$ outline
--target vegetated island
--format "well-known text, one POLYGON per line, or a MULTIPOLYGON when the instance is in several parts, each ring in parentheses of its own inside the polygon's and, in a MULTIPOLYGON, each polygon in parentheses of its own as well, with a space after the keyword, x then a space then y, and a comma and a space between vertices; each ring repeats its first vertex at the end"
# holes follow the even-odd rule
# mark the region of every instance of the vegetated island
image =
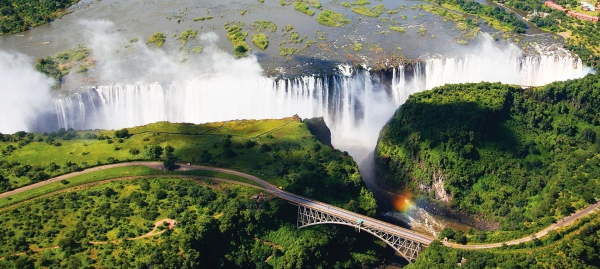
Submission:
MULTIPOLYGON (((183 268, 206 266, 213 268, 270 268, 329 267, 360 268, 377 266, 383 259, 386 244, 369 235, 356 233, 351 227, 321 225, 296 230, 296 207, 253 188, 208 180, 184 180, 178 178, 183 172, 163 172, 144 167, 122 167, 87 173, 40 187, 38 192, 13 203, 7 198, 0 199, 0 236, 6 244, 0 247, 0 266, 4 268, 55 267, 80 267, 98 266, 113 268, 144 266, 173 266, 183 268), (178 224, 161 225, 162 220, 175 220, 178 224)), ((0 172, 3 192, 62 174, 97 165, 135 160, 161 160, 167 168, 176 161, 224 167, 256 175, 286 190, 368 215, 375 215, 376 205, 372 193, 364 187, 355 162, 349 156, 322 143, 309 132, 308 124, 318 124, 319 120, 303 122, 297 117, 278 120, 255 120, 202 124, 173 124, 164 122, 113 131, 83 131, 63 130, 46 134, 20 132, 1 136, 0 146, 3 150, 0 172)), ((202 176, 228 178, 225 174, 198 173, 202 176)), ((229 180, 241 181, 238 177, 229 180)))
MULTIPOLYGON (((478 231, 471 229, 466 233, 446 229, 440 234, 440 238, 463 244, 472 243, 499 242, 532 234, 600 199, 600 140, 598 136, 600 129, 600 75, 589 75, 581 79, 552 83, 542 87, 523 89, 519 87, 494 83, 474 83, 444 86, 410 96, 406 103, 400 107, 383 130, 377 147, 376 160, 378 173, 389 186, 402 186, 428 201, 421 205, 435 212, 461 218, 482 229, 478 231)), ((555 232, 544 238, 494 252, 484 251, 473 252, 447 249, 437 242, 431 245, 411 268, 437 268, 461 262, 461 257, 467 257, 467 264, 473 268, 490 267, 513 268, 559 267, 581 265, 583 269, 599 262, 596 254, 600 249, 597 240, 588 240, 598 236, 600 225, 598 214, 593 214, 575 226, 555 232)))

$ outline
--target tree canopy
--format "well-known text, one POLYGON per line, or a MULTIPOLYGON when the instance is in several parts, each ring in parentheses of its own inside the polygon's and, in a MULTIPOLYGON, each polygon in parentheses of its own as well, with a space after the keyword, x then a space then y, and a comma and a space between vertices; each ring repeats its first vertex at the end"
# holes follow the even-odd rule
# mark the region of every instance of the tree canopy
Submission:
MULTIPOLYGON (((500 231, 524 231, 520 235, 539 229, 595 201, 600 197, 600 142, 597 138, 600 127, 600 82, 598 75, 589 75, 582 79, 553 83, 543 87, 526 89, 495 83, 448 85, 413 95, 399 109, 382 132, 381 139, 377 147, 377 161, 378 171, 388 184, 398 186, 403 185, 424 196, 435 200, 436 196, 432 186, 434 180, 442 178, 446 192, 452 197, 447 206, 470 214, 479 214, 500 223, 500 231)), ((497 241, 503 238, 488 236, 487 241, 497 241)))

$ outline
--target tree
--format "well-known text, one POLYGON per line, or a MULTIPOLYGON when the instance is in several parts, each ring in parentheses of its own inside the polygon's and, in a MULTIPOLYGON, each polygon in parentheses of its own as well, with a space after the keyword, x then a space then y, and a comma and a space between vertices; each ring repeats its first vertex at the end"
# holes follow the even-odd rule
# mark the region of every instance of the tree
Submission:
POLYGON ((153 145, 153 146, 148 147, 146 151, 146 155, 152 159, 157 160, 155 159, 159 159, 163 152, 163 148, 157 145, 153 145))
POLYGON ((1 175, 0 176, 0 191, 5 192, 3 191, 7 191, 10 187, 10 183, 9 180, 5 178, 1 175))
POLYGON ((120 138, 127 138, 129 137, 129 133, 128 129, 125 128, 115 131, 115 137, 120 138))
POLYGON ((454 236, 455 241, 460 244, 466 244, 467 242, 467 238, 463 231, 459 230, 457 230, 454 236))
POLYGON ((143 191, 149 191, 150 189, 150 184, 148 180, 146 179, 142 179, 140 182, 140 189, 143 191))
POLYGON ((204 163, 208 163, 212 158, 212 156, 207 150, 203 150, 200 155, 200 162, 204 163))
POLYGON ((177 166, 176 163, 177 158, 171 153, 170 152, 166 152, 163 162, 164 168, 170 171, 174 170, 177 166))
POLYGON ((58 245, 61 249, 67 253, 73 253, 77 251, 80 245, 80 244, 73 240, 71 237, 67 236, 68 237, 63 238, 58 241, 58 245))
POLYGON ((445 227, 440 233, 438 236, 439 239, 444 239, 446 238, 450 240, 450 239, 454 239, 455 233, 453 229, 448 227, 445 227))
POLYGON ((593 143, 596 141, 596 132, 590 128, 587 128, 583 130, 580 135, 583 140, 593 143))
POLYGON ((166 39, 166 35, 162 32, 157 32, 152 35, 149 40, 148 43, 156 44, 158 48, 162 47, 166 39))
POLYGON ((166 169, 170 171, 174 170, 176 168, 176 164, 177 158, 174 156, 173 151, 174 153, 174 149, 172 146, 168 145, 165 147, 165 151, 163 155, 163 164, 165 168, 166 169))
POLYGON ((359 207, 365 211, 368 216, 375 216, 376 214, 377 209, 377 205, 376 201, 372 192, 365 188, 362 188, 360 192, 359 201, 359 207))

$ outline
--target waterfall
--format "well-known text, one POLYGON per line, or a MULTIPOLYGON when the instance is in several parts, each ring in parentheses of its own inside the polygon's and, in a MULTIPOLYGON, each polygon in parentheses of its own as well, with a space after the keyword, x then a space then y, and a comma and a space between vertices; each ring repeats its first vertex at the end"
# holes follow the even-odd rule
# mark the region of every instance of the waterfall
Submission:
POLYGON ((581 59, 569 56, 549 55, 542 55, 535 57, 487 57, 484 55, 469 55, 461 58, 430 58, 426 60, 426 83, 425 88, 429 89, 449 83, 477 82, 486 81, 528 86, 541 86, 556 81, 561 81, 569 79, 582 77, 589 72, 584 69, 581 59))
POLYGON ((261 76, 237 76, 233 74, 206 74, 186 81, 167 83, 115 84, 98 86, 86 92, 55 101, 56 114, 59 127, 79 129, 115 129, 140 125, 161 121, 200 123, 244 119, 282 118, 297 114, 303 118, 323 116, 332 133, 332 142, 336 147, 349 152, 360 162, 375 146, 379 132, 394 112, 411 94, 448 83, 478 82, 482 81, 499 82, 521 85, 542 85, 551 81, 582 77, 590 71, 583 68, 580 59, 569 56, 536 56, 502 59, 497 62, 492 58, 474 55, 458 58, 432 58, 407 66, 400 66, 387 71, 373 72, 365 68, 359 70, 342 64, 334 75, 310 75, 293 78, 279 79, 261 76))

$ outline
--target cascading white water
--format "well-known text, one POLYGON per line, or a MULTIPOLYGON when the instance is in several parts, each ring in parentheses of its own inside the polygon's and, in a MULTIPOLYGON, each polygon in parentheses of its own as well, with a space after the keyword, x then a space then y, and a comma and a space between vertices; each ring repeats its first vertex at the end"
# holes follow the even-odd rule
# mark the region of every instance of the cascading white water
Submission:
POLYGON ((547 84, 554 81, 559 81, 581 77, 587 73, 580 59, 569 56, 547 55, 541 55, 537 57, 527 57, 523 58, 515 56, 503 57, 487 57, 484 55, 468 55, 468 56, 456 59, 454 58, 433 58, 427 59, 425 64, 426 72, 425 88, 429 89, 449 83, 480 82, 480 81, 495 82, 527 86, 538 86, 547 84))
POLYGON ((393 69, 390 86, 374 80, 369 69, 355 70, 348 66, 340 66, 337 74, 329 76, 306 76, 290 79, 277 79, 261 76, 238 76, 226 73, 206 74, 187 81, 164 84, 157 83, 119 84, 99 86, 87 92, 55 101, 56 112, 60 127, 80 129, 115 129, 140 125, 161 121, 200 123, 241 119, 281 118, 297 114, 303 118, 323 116, 332 133, 332 143, 339 149, 348 151, 359 163, 375 146, 379 132, 398 106, 404 102, 410 94, 448 83, 495 81, 520 85, 541 85, 551 81, 581 77, 588 73, 579 59, 569 56, 551 56, 509 57, 494 65, 495 57, 469 55, 461 58, 432 58, 409 67, 401 66, 393 69))

